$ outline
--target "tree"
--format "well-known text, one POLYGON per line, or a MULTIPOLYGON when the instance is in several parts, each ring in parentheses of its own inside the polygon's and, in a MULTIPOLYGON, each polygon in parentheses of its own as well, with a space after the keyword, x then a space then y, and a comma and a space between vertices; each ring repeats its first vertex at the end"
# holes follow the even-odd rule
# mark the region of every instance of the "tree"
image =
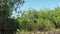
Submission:
POLYGON ((12 13, 14 10, 17 14, 18 13, 17 9, 21 9, 19 8, 23 5, 24 1, 25 0, 0 0, 0 30, 1 34, 14 34, 16 31, 16 29, 19 29, 19 24, 17 20, 18 19, 15 19, 11 18, 12 13))

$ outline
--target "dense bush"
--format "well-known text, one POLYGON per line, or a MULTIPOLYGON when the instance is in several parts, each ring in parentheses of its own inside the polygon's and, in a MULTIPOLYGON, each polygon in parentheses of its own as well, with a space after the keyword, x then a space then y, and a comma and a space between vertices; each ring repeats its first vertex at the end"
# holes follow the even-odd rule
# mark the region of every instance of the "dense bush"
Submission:
POLYGON ((47 10, 49 9, 45 10, 42 10, 38 11, 34 9, 33 9, 26 11, 27 12, 23 14, 18 20, 20 22, 21 28, 21 29, 25 29, 29 31, 34 31, 37 30, 42 31, 46 30, 44 31, 53 29, 58 28, 56 29, 60 28, 60 8, 56 8, 52 10, 47 10))

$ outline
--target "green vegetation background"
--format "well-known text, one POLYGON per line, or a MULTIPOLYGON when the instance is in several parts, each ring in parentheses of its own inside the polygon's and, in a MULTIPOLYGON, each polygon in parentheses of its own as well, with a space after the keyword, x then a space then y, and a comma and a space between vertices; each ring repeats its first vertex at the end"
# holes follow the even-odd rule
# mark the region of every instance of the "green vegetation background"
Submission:
POLYGON ((18 19, 20 26, 20 30, 32 31, 36 31, 34 30, 39 31, 46 31, 54 29, 60 29, 60 8, 58 7, 52 10, 47 9, 41 10, 30 9, 27 11, 22 13, 21 17, 19 18, 18 19))

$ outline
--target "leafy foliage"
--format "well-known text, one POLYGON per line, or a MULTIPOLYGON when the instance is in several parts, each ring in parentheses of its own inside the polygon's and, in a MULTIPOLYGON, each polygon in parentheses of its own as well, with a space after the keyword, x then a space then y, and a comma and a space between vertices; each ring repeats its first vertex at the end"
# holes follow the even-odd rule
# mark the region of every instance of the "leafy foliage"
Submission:
POLYGON ((14 19, 12 18, 11 17, 13 11, 17 12, 16 9, 17 11, 18 7, 20 8, 22 4, 23 6, 24 1, 25 0, 0 0, 0 30, 1 34, 13 34, 17 31, 15 30, 20 28, 19 23, 17 20, 18 19, 14 19))
POLYGON ((26 30, 30 31, 28 30, 32 31, 39 30, 39 31, 43 31, 46 30, 44 31, 53 29, 58 28, 56 29, 60 28, 60 8, 56 7, 58 8, 56 8, 52 10, 47 10, 49 9, 45 10, 42 10, 38 11, 34 9, 29 10, 31 9, 27 10, 29 11, 25 11, 27 12, 22 15, 24 16, 20 16, 22 17, 18 20, 20 23, 20 25, 24 24, 26 25, 22 26, 25 30, 26 27, 26 30), (27 25, 27 23, 28 23, 28 24, 27 25))

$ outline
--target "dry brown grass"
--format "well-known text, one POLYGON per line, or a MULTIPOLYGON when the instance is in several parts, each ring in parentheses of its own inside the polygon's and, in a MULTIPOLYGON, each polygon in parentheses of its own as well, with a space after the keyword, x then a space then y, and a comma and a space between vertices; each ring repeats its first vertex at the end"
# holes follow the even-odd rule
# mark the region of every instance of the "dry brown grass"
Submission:
POLYGON ((30 32, 26 32, 28 31, 24 32, 25 31, 18 33, 21 34, 60 34, 60 29, 52 29, 54 30, 43 32, 39 31, 33 32, 34 31, 30 32))

